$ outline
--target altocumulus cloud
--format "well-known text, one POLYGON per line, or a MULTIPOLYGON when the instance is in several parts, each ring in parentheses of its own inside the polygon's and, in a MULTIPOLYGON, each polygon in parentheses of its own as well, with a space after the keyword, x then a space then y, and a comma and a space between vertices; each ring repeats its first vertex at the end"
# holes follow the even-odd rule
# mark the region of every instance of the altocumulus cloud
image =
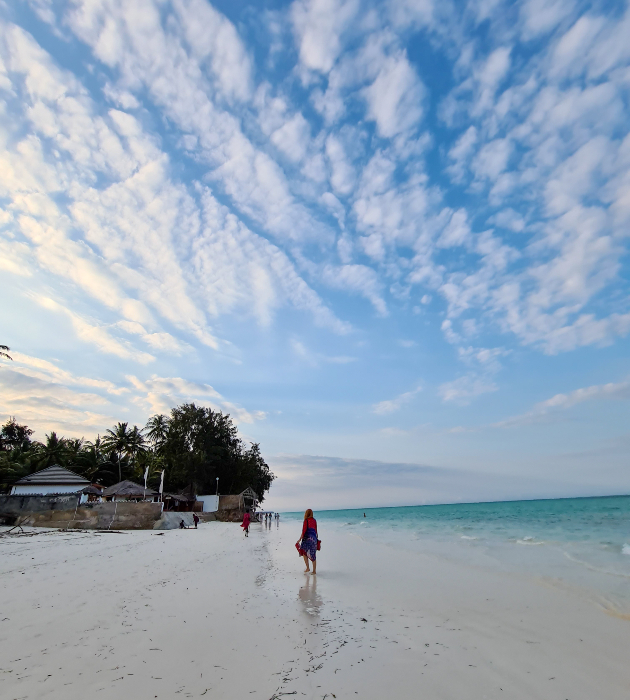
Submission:
MULTIPOLYGON (((244 367, 244 380, 221 384, 216 362, 241 362, 256 335, 271 366, 283 369, 289 352, 316 373, 359 367, 373 381, 390 356, 375 348, 393 327, 420 351, 450 357, 417 397, 418 366, 390 382, 366 381, 375 391, 360 398, 363 415, 403 414, 432 399, 440 409, 484 402, 502 391, 502 379, 517 352, 547 357, 611 346, 630 333, 630 312, 625 265, 630 227, 629 6, 622 2, 587 7, 571 0, 477 3, 352 0, 295 0, 263 13, 217 1, 28 0, 18 9, 6 4, 0 8, 0 97, 4 117, 0 151, 0 273, 6 288, 62 326, 68 337, 65 360, 24 330, 28 357, 6 373, 5 412, 26 411, 40 426, 66 425, 71 430, 100 425, 125 406, 139 415, 190 397, 229 410, 251 425, 272 409, 229 398, 238 386, 258 381, 260 367, 244 367), (91 371, 70 372, 72 354, 95 357, 91 371)), ((619 376, 581 381, 599 387, 619 376)))

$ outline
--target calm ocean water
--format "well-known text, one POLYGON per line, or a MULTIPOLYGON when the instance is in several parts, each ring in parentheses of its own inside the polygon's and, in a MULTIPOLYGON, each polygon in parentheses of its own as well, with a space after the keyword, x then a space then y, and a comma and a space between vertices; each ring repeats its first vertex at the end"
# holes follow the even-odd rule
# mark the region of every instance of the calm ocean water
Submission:
MULTIPOLYGON (((538 500, 327 511, 315 512, 322 535, 327 527, 333 527, 365 539, 407 550, 414 550, 507 571, 518 571, 542 578, 551 584, 565 587, 593 599, 609 611, 626 615, 630 613, 630 496, 538 500)), ((284 519, 302 519, 302 513, 286 513, 284 519)))

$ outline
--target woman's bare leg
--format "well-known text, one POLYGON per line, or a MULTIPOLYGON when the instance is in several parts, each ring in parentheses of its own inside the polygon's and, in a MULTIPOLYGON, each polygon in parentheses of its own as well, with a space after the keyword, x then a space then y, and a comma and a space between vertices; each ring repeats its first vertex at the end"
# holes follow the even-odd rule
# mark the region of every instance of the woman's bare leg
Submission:
POLYGON ((312 564, 313 564, 313 568, 312 575, 315 575, 316 573, 316 561, 313 561, 312 564))
POLYGON ((307 572, 310 570, 308 557, 305 555, 303 555, 303 557, 305 564, 306 567, 305 572, 307 572))

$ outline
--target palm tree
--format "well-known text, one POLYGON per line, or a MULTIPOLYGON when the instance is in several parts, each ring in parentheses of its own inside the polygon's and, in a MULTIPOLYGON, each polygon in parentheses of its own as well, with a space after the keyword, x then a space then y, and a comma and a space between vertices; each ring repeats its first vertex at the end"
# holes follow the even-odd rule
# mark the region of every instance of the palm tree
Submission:
POLYGON ((101 444, 103 448, 113 451, 117 454, 119 477, 119 481, 122 481, 121 462, 123 454, 127 454, 130 442, 131 431, 129 431, 127 422, 122 423, 118 422, 113 430, 107 429, 101 444))
POLYGON ((143 455, 147 450, 146 445, 146 441, 142 433, 138 428, 135 424, 129 435, 128 444, 126 452, 131 461, 135 463, 139 456, 143 455))
MULTIPOLYGON (((110 470, 107 468, 113 466, 104 451, 102 445, 102 441, 100 435, 93 441, 86 441, 82 446, 76 457, 77 472, 94 482, 97 477, 101 478, 105 477, 109 482, 110 470)), ((115 474, 112 473, 112 484, 115 479, 115 474)))
POLYGON ((4 345, 0 345, 0 357, 4 357, 10 360, 14 359, 7 353, 10 349, 8 346, 4 345))
POLYGON ((56 464, 65 466, 71 454, 71 449, 66 439, 62 437, 58 437, 55 431, 51 431, 46 437, 46 444, 39 444, 37 451, 37 458, 40 467, 47 467, 56 464))
POLYGON ((149 442, 158 450, 165 442, 168 434, 169 422, 167 418, 162 414, 157 414, 149 419, 145 427, 145 432, 149 442))

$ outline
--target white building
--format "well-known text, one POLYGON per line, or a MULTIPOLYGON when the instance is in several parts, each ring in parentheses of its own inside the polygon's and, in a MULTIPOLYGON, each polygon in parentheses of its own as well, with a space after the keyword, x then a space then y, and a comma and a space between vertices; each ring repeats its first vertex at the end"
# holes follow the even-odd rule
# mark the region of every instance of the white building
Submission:
POLYGON ((198 495, 196 498, 197 502, 201 502, 203 505, 203 512, 214 512, 218 511, 219 507, 219 495, 198 495))
POLYGON ((75 493, 84 489, 90 486, 90 481, 69 470, 58 465, 54 465, 24 477, 17 481, 11 488, 11 495, 37 495, 58 494, 75 493))

